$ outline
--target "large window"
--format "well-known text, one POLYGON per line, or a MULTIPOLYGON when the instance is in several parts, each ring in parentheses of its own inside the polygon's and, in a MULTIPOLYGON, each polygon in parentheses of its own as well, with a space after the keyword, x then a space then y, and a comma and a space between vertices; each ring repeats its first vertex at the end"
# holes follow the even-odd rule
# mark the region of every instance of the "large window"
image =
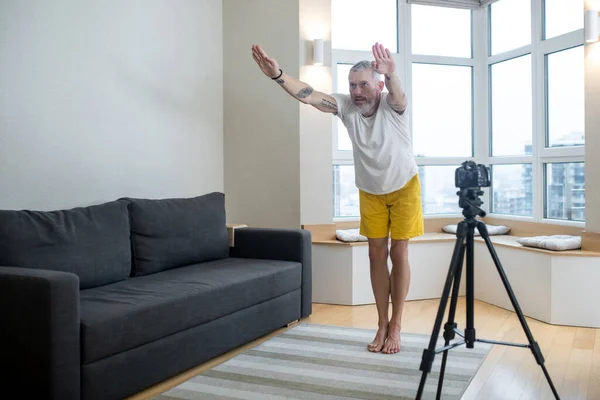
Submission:
MULTIPOLYGON (((372 60, 371 45, 377 41, 392 50, 400 77, 409 99, 408 111, 414 151, 419 169, 423 210, 426 215, 459 214, 457 190, 454 186, 454 171, 467 158, 491 166, 492 186, 484 189, 484 208, 488 213, 538 221, 544 220, 585 221, 584 108, 583 0, 498 0, 487 6, 475 10, 407 4, 406 0, 376 0, 366 10, 358 0, 332 0, 332 71, 334 92, 348 93, 348 72, 353 64, 363 59, 372 60), (370 12, 379 18, 369 18, 370 12)), ((336 217, 356 218, 359 214, 358 191, 354 184, 352 145, 343 124, 336 118, 334 129, 333 163, 334 185, 334 213, 336 217)))
POLYGON ((552 0, 535 1, 532 6, 531 0, 500 0, 489 6, 490 25, 488 30, 491 47, 488 58, 489 84, 490 148, 487 160, 492 166, 491 213, 531 218, 535 220, 549 219, 584 221, 584 167, 583 163, 584 125, 583 38, 581 34, 583 2, 579 0, 568 1, 552 0), (541 31, 532 30, 531 26, 539 26, 541 31), (529 22, 521 21, 525 14, 529 22))

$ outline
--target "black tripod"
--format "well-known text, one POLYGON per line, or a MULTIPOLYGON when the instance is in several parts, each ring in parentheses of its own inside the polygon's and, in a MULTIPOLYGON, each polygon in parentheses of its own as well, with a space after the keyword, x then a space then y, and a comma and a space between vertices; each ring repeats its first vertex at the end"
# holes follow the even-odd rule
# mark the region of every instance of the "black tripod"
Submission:
POLYGON ((546 368, 544 364, 544 359, 539 346, 535 341, 515 296, 488 234, 486 226, 483 222, 477 220, 476 216, 485 216, 485 212, 478 207, 483 203, 479 198, 483 193, 479 188, 461 188, 459 192, 459 206, 463 208, 464 220, 458 224, 456 241, 447 278, 443 291, 429 346, 423 353, 420 369, 423 373, 418 390, 416 400, 421 399, 427 376, 431 370, 435 355, 443 352, 443 356, 440 373, 436 398, 440 399, 442 391, 445 368, 449 350, 465 344, 467 348, 473 348, 475 342, 505 345, 527 348, 531 349, 536 361, 541 367, 553 393, 556 399, 560 399, 546 368), (518 344, 480 339, 476 339, 474 324, 474 231, 476 227, 485 242, 528 340, 529 344, 518 344), (466 270, 466 327, 464 334, 458 330, 455 321, 455 315, 465 250, 467 255, 466 270), (451 287, 452 293, 448 321, 444 326, 445 347, 435 350, 451 287), (463 339, 451 344, 449 342, 455 338, 456 333, 463 339))

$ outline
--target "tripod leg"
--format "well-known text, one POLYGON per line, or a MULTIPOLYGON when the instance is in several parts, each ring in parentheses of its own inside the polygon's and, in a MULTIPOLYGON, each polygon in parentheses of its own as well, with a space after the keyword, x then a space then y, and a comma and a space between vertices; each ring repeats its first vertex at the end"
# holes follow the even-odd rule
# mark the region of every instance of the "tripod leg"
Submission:
POLYGON ((476 339, 474 324, 474 234, 475 224, 471 224, 467 234, 467 245, 466 252, 467 256, 466 269, 466 318, 465 339, 467 348, 474 348, 475 337, 476 339))
MULTIPOLYGON (((461 279, 464 257, 464 244, 460 251, 460 257, 454 278, 449 312, 448 321, 444 327, 445 348, 449 345, 450 341, 454 339, 455 335, 455 329, 457 325, 455 322, 456 309, 461 279)), ((443 353, 437 392, 436 399, 440 400, 442 391, 446 364, 449 350, 447 348, 443 353)))
POLYGON ((536 361, 542 370, 556 399, 560 399, 547 370, 544 364, 545 361, 538 343, 534 339, 518 302, 496 252, 490 239, 485 224, 478 220, 477 226, 485 242, 503 283, 515 311, 528 340, 531 350, 536 361))
POLYGON ((466 222, 463 221, 458 224, 457 231, 457 237, 446 281, 443 290, 438 311, 434 325, 428 348, 424 350, 420 367, 420 370, 423 371, 417 394, 416 400, 420 400, 422 395, 427 376, 431 370, 435 355, 435 349, 437 342, 442 321, 445 311, 450 290, 458 268, 459 260, 463 257, 464 243, 467 227, 466 222))

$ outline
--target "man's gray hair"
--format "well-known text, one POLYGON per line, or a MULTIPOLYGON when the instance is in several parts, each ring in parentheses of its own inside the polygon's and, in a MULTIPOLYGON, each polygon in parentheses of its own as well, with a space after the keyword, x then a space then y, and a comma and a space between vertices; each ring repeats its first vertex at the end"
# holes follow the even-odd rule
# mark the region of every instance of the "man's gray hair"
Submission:
POLYGON ((381 80, 381 75, 373 69, 371 62, 366 60, 364 60, 359 62, 352 66, 352 67, 349 72, 360 72, 366 70, 371 70, 373 73, 374 78, 376 82, 382 81, 381 80))

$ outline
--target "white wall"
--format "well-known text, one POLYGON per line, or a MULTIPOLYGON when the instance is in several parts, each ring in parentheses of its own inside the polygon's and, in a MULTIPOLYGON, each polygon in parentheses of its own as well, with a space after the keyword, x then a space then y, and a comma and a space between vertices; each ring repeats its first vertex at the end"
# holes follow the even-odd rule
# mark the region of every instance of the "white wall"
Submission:
POLYGON ((279 64, 286 73, 295 77, 299 77, 299 0, 223 0, 224 55, 223 59, 224 93, 225 189, 228 221, 253 226, 298 228, 300 224, 300 156, 299 117, 301 104, 282 90, 278 84, 264 75, 251 56, 251 45, 260 44, 279 64))
POLYGON ((159 197, 192 196, 216 190, 223 191, 222 2, 218 0, 146 0, 85 2, 74 0, 37 1, 33 0, 0 0, 0 208, 57 209, 109 201, 122 196, 159 197))
MULTIPOLYGON (((600 233, 600 157, 597 156, 600 149, 600 42, 585 44, 585 140, 586 204, 586 231, 600 233)), ((600 0, 586 0, 586 9, 600 10, 600 0)))

